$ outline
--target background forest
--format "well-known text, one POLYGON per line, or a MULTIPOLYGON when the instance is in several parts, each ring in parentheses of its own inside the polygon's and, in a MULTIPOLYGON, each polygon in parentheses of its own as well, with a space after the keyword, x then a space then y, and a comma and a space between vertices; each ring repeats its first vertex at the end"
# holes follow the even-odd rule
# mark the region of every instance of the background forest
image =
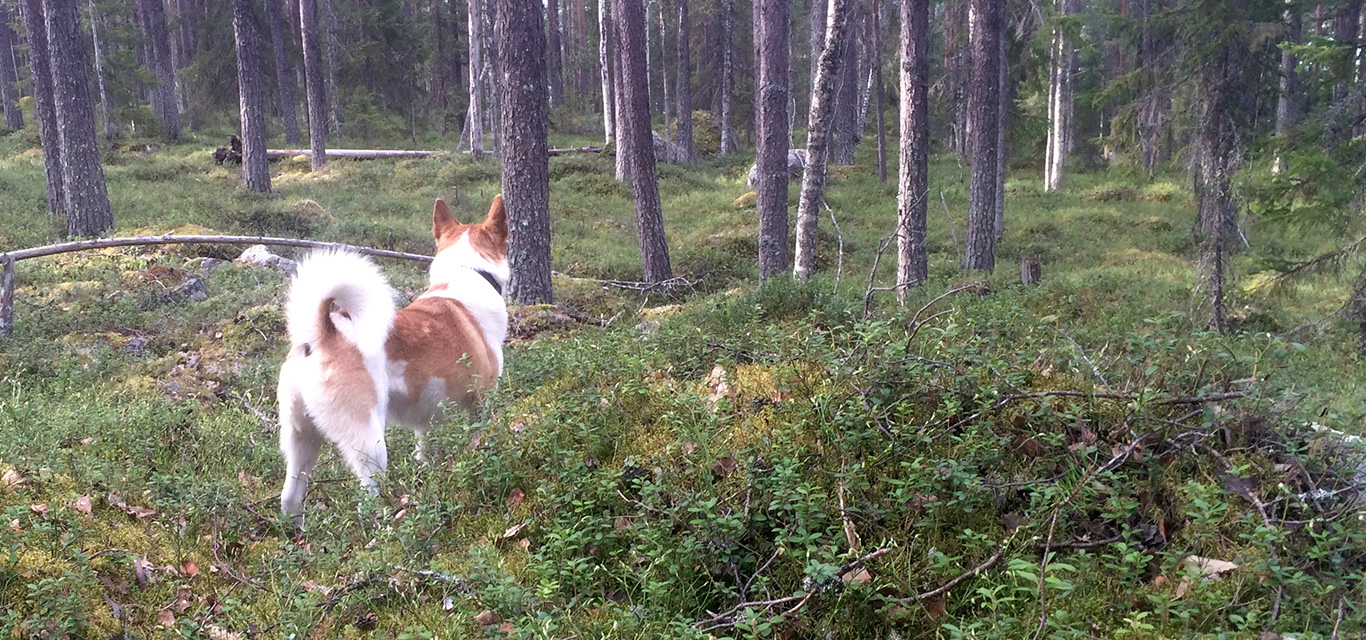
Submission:
MULTIPOLYGON (((1078 638, 1356 638, 1366 633, 1366 453, 1362 354, 1366 347, 1366 146, 1366 3, 1343 0, 0 0, 0 510, 0 636, 31 638, 1078 638), (227 234, 297 238, 430 255, 432 200, 443 197, 463 222, 477 219, 502 192, 512 219, 508 369, 478 415, 436 429, 427 463, 395 454, 379 497, 364 497, 341 459, 325 449, 301 531, 276 513, 282 473, 274 385, 287 345, 281 308, 296 248, 248 261, 242 246, 207 243, 120 247, 33 257, 21 250, 76 239, 227 234)), ((378 259, 402 298, 412 299, 426 283, 421 263, 378 259)), ((413 436, 395 429, 389 449, 406 452, 413 436)))

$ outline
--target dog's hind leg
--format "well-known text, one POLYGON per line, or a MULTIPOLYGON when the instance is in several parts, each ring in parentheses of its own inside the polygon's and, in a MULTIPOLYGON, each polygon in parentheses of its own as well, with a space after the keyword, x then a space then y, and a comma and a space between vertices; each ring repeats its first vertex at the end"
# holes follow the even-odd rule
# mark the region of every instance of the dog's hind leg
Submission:
POLYGON ((295 395, 281 404, 281 436, 280 447, 286 461, 286 477, 280 498, 282 512, 293 517, 296 526, 303 523, 302 504, 308 487, 311 474, 316 465, 323 438, 306 412, 301 399, 295 395))
POLYGON ((338 447, 350 467, 370 495, 378 495, 379 489, 375 474, 384 472, 387 468, 387 453, 384 424, 382 420, 372 419, 370 424, 363 426, 355 436, 337 442, 338 447))

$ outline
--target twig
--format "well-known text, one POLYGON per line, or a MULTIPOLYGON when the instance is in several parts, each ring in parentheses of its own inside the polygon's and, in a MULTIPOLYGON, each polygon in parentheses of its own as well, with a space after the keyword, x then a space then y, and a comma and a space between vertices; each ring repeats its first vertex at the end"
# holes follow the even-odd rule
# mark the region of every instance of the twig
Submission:
MULTIPOLYGON (((954 222, 950 212, 942 188, 939 193, 943 210, 948 221, 952 239, 958 257, 958 261, 961 265, 963 259, 962 254, 962 249, 959 243, 954 222)), ((961 170, 961 158, 960 160, 960 172, 961 170)))
POLYGON ((841 477, 838 483, 837 489, 839 508, 843 523, 843 527, 847 543, 851 552, 857 552, 859 545, 859 537, 855 528, 848 514, 846 506, 846 485, 843 477, 841 477))
POLYGON ((829 214, 833 226, 837 234, 838 247, 837 262, 837 270, 835 278, 835 288, 837 289, 842 274, 842 270, 844 251, 844 245, 842 231, 837 221, 833 211, 822 197, 822 204, 829 214))
POLYGON ((215 564, 219 569, 223 573, 234 581, 261 591, 268 591, 268 589, 248 577, 243 575, 238 572, 227 562, 220 557, 219 552, 221 545, 218 534, 218 521, 215 517, 211 543, 211 549, 215 564))
POLYGON ((173 235, 169 233, 161 236, 145 236, 96 239, 75 241, 17 250, 0 254, 0 262, 8 259, 21 260, 95 249, 132 246, 176 244, 194 244, 267 245, 325 249, 340 249, 377 257, 386 257, 421 262, 430 262, 432 257, 422 255, 329 242, 261 236, 191 235, 173 235))
POLYGON ((923 325, 934 319, 949 312, 948 311, 937 313, 927 318, 923 321, 919 321, 920 315, 936 303, 946 297, 970 290, 979 290, 985 286, 982 282, 975 282, 950 289, 932 299, 916 311, 908 323, 908 335, 906 343, 906 351, 910 351, 910 345, 923 325))
POLYGON ((909 597, 900 600, 904 603, 917 602, 941 595, 967 580, 980 574, 996 565, 1003 558, 1007 546, 1003 543, 992 556, 972 569, 963 573, 937 588, 909 597))
POLYGON ((1067 333, 1063 333, 1063 336, 1075 347, 1082 358, 1091 368, 1094 375, 1108 391, 1112 391, 1111 386, 1094 362, 1089 358, 1082 347, 1067 333))
MULTIPOLYGON (((799 603, 782 613, 783 617, 795 614, 810 600, 817 594, 814 590, 787 597, 760 601, 743 601, 723 613, 715 614, 710 618, 693 624, 703 632, 735 626, 739 621, 737 614, 748 609, 759 608, 770 610, 775 606, 795 602, 799 603)), ((834 577, 838 579, 862 567, 867 563, 891 552, 892 548, 884 547, 843 565, 834 577)), ((763 569, 770 563, 766 562, 763 569)))
POLYGON ((657 282, 628 281, 622 280, 582 278, 577 278, 558 272, 552 272, 552 275, 579 280, 585 280, 598 283, 606 287, 611 287, 641 292, 649 292, 660 289, 669 290, 680 288, 694 289, 700 281, 692 281, 683 276, 677 276, 657 282))
POLYGON ((1339 598, 1339 604, 1337 610, 1337 618, 1331 635, 1329 640, 1338 640, 1339 636, 1339 630, 1344 618, 1345 596, 1339 598))
POLYGON ((864 297, 864 307, 863 314, 864 318, 869 317, 872 295, 878 289, 874 286, 877 270, 883 254, 886 250, 895 235, 891 235, 881 239, 876 253, 874 262, 870 271, 864 297))

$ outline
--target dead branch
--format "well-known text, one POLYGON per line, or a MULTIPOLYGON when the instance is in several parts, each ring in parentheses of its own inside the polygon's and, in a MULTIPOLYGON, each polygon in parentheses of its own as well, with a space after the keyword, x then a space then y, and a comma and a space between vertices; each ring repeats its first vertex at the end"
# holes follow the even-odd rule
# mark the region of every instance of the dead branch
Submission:
POLYGON ((585 280, 598 283, 605 288, 609 287, 646 293, 658 290, 665 290, 670 291, 681 288, 694 289, 700 281, 689 280, 683 276, 677 276, 657 282, 646 282, 605 279, 578 278, 558 272, 552 272, 552 275, 562 277, 579 280, 585 280))
POLYGON ((918 321, 921 314, 943 298, 966 291, 975 290, 980 290, 985 287, 985 283, 977 282, 952 288, 929 301, 915 312, 908 324, 907 352, 911 343, 923 324, 947 312, 936 313, 922 322, 918 321))
POLYGON ((1003 558, 1007 546, 1003 543, 992 556, 982 563, 970 570, 963 573, 937 588, 920 594, 902 599, 901 602, 906 603, 917 602, 943 594, 965 581, 980 574, 996 565, 1003 558))
MULTIPOLYGON (((802 608, 816 595, 816 591, 809 591, 782 598, 758 601, 743 601, 723 613, 714 614, 711 618, 693 623, 702 633, 724 628, 734 627, 742 621, 737 615, 748 609, 762 609, 770 611, 776 606, 794 602, 798 603, 781 614, 782 618, 795 614, 802 608)), ((846 575, 861 568, 867 563, 891 552, 891 547, 884 547, 843 565, 836 574, 836 579, 841 579, 846 575)))
POLYGON ((895 238, 894 234, 881 239, 876 253, 874 262, 870 271, 864 297, 863 317, 867 318, 870 313, 871 302, 873 293, 880 290, 884 291, 896 289, 894 288, 879 288, 875 287, 875 277, 883 254, 890 244, 891 240, 895 238))
POLYGON ((422 255, 336 243, 288 238, 216 235, 174 235, 169 233, 161 236, 146 236, 107 238, 75 241, 0 253, 0 262, 11 260, 21 260, 95 249, 131 246, 176 244, 195 244, 266 245, 324 249, 339 249, 377 257, 383 257, 430 263, 432 257, 422 255))
POLYGON ((844 242, 841 228, 838 223, 832 208, 822 198, 822 204, 829 214, 832 225, 837 234, 838 247, 837 264, 837 270, 835 278, 835 287, 837 288, 842 274, 842 270, 844 253, 844 242))

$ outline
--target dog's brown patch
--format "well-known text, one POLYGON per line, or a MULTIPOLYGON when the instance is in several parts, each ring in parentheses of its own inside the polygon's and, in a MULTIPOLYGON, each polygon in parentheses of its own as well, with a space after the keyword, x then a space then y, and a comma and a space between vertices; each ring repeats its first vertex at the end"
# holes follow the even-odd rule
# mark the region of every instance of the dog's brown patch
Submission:
POLYGON ((418 300, 396 314, 393 332, 386 343, 388 359, 392 362, 405 362, 404 383, 410 402, 417 402, 431 379, 437 378, 445 381, 448 397, 467 408, 497 382, 498 366, 495 354, 486 342, 476 320, 459 301, 443 297, 427 297, 418 300))
MULTIPOLYGON (((325 389, 330 396, 328 404, 337 408, 349 419, 361 424, 366 423, 378 400, 374 381, 366 367, 359 349, 337 330, 332 320, 333 299, 323 300, 320 306, 319 325, 321 329, 317 352, 325 389)), ((305 356, 309 352, 305 344, 305 356)))

